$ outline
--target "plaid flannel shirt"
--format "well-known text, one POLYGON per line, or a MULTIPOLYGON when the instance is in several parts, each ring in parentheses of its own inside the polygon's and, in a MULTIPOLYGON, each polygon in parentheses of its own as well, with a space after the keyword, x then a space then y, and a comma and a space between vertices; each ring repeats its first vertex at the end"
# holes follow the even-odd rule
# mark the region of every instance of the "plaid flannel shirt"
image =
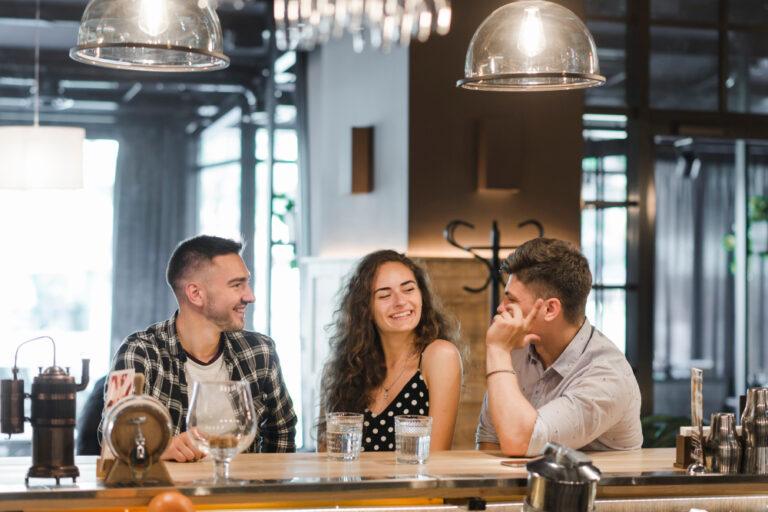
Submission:
MULTIPOLYGON (((263 334, 242 330, 221 333, 224 346, 223 357, 232 381, 246 380, 250 383, 256 414, 258 433, 248 452, 295 452, 295 428, 297 419, 283 379, 273 340, 263 334)), ((170 320, 152 325, 145 331, 134 333, 125 339, 113 359, 112 370, 132 369, 145 375, 144 393, 158 399, 168 408, 172 420, 173 436, 186 431, 186 419, 190 389, 187 384, 185 372, 186 355, 181 346, 176 329, 176 314, 170 320)), ((102 425, 99 425, 99 438, 102 434, 102 425)))

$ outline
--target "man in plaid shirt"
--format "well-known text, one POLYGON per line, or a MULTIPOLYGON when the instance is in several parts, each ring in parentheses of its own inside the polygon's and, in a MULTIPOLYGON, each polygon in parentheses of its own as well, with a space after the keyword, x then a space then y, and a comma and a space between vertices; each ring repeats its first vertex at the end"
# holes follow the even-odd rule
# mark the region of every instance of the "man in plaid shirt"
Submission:
POLYGON ((245 307, 256 300, 248 283, 250 275, 239 253, 243 244, 227 239, 203 235, 179 243, 168 264, 167 279, 178 301, 179 311, 167 321, 155 324, 126 338, 113 359, 112 370, 132 369, 145 375, 145 393, 158 399, 167 406, 172 420, 174 435, 162 458, 180 462, 197 460, 204 455, 192 444, 186 431, 186 418, 192 385, 196 381, 246 380, 250 381, 259 432, 249 451, 274 452, 295 452, 295 436, 296 416, 283 379, 273 340, 262 334, 243 330, 245 307))

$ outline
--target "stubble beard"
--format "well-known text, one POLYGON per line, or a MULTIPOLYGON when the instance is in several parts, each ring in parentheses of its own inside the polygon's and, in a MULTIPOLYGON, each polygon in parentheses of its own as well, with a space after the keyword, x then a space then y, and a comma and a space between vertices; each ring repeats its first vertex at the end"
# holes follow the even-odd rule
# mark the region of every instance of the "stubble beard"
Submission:
POLYGON ((219 308, 215 302, 211 302, 205 305, 204 314, 207 319, 214 323, 223 331, 234 331, 241 330, 244 326, 244 322, 238 318, 233 318, 234 311, 233 308, 219 308))

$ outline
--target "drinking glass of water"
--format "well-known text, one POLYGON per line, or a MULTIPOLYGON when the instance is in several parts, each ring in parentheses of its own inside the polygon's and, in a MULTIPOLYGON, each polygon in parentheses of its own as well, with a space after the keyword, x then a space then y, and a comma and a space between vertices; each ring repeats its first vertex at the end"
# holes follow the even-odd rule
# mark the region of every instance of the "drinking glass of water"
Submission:
POLYGON ((417 415, 401 415, 395 416, 396 460, 399 463, 421 464, 427 461, 429 457, 431 429, 432 425, 432 417, 417 415))
POLYGON ((245 381, 224 381, 220 382, 195 382, 187 416, 187 426, 190 439, 198 449, 212 458, 214 463, 214 483, 234 483, 229 477, 229 465, 232 457, 250 446, 256 435, 255 411, 249 383, 245 381))
POLYGON ((361 448, 363 421, 363 414, 340 412, 335 412, 326 414, 326 443, 327 455, 329 459, 338 460, 357 460, 360 454, 361 448))

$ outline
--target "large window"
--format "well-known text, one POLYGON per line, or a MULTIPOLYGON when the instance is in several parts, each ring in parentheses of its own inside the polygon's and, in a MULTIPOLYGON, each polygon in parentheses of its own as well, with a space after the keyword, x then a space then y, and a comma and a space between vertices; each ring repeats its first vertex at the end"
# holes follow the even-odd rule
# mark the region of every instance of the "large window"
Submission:
MULTIPOLYGON (((18 343, 33 337, 47 335, 56 341, 56 365, 69 368, 78 383, 80 379, 81 358, 90 358, 90 375, 104 375, 108 372, 111 317, 112 272, 113 189, 118 142, 111 140, 86 140, 84 146, 84 188, 79 190, 0 190, 0 237, 3 241, 3 249, 0 253, 0 280, 5 291, 0 297, 0 361, 3 378, 11 378, 10 371, 18 343)), ((38 341, 19 350, 18 364, 28 392, 39 366, 48 367, 54 362, 49 341, 38 341)), ((26 435, 0 442, 0 454, 17 455, 28 453, 29 424, 26 435)))
MULTIPOLYGON (((252 285, 256 301, 246 327, 270 335, 275 341, 285 380, 301 425, 301 367, 299 325, 299 271, 296 263, 297 223, 297 207, 299 184, 297 113, 295 102, 295 75, 292 69, 296 61, 295 53, 287 52, 276 59, 274 67, 274 96, 280 100, 263 106, 265 110, 248 113, 236 108, 225 114, 201 133, 198 160, 197 200, 198 204, 197 232, 242 239, 249 245, 245 252, 252 275, 252 285), (244 219, 249 212, 253 212, 253 219, 244 219), (252 226, 253 232, 247 232, 248 226, 252 226), (249 148, 253 148, 253 154, 248 154, 249 148)), ((301 428, 297 428, 297 446, 302 447, 301 428)))
POLYGON ((763 384, 766 380, 763 326, 762 258, 753 246, 765 237, 762 207, 766 193, 762 171, 765 153, 758 141, 768 140, 768 76, 765 72, 765 2, 726 0, 586 0, 586 20, 595 37, 602 72, 607 78, 606 86, 585 91, 585 106, 590 114, 627 116, 625 148, 589 135, 590 121, 585 117, 585 132, 583 244, 597 273, 592 313, 600 319, 600 309, 621 315, 604 293, 619 294, 626 290, 626 354, 637 370, 644 401, 643 413, 685 411, 689 399, 687 380, 691 365, 705 368, 714 411, 734 406, 747 385, 763 384), (619 180, 621 160, 605 160, 622 154, 626 186, 626 213, 620 212, 622 198, 600 197, 600 178, 619 180), (620 244, 625 244, 626 288, 599 269, 605 262, 622 260, 620 244))
POLYGON ((593 290, 588 300, 587 317, 622 350, 626 350, 627 257, 627 202, 626 115, 602 115, 586 114, 584 118, 584 129, 585 151, 582 166, 583 175, 582 198, 583 203, 581 240, 583 252, 589 261, 593 277, 593 290))
POLYGON ((199 233, 214 235, 237 239, 241 237, 240 200, 241 186, 241 132, 240 125, 242 114, 240 108, 235 108, 204 130, 201 135, 198 162, 200 166, 197 190, 198 194, 197 201, 198 207, 197 224, 199 233))

